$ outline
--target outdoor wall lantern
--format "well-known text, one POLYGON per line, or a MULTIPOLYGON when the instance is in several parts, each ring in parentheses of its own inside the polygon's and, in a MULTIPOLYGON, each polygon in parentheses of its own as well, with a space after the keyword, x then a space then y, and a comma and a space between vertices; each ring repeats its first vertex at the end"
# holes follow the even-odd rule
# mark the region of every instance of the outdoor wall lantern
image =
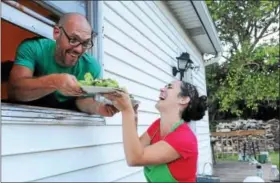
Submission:
POLYGON ((178 66, 178 70, 176 67, 172 67, 172 70, 173 76, 176 76, 179 71, 180 75, 180 80, 182 80, 184 76, 185 71, 187 71, 189 69, 194 69, 198 70, 199 68, 198 66, 194 67, 193 65, 193 61, 190 59, 190 55, 186 52, 184 53, 183 53, 178 57, 176 57, 178 66))

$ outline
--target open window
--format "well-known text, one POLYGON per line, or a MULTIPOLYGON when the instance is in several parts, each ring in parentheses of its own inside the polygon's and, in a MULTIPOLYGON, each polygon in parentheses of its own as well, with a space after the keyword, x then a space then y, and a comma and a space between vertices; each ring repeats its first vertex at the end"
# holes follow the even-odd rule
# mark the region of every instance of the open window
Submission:
MULTIPOLYGON (((1 54, 1 100, 3 101, 7 100, 7 83, 10 71, 14 62, 16 49, 23 40, 37 36, 53 39, 52 35, 53 33, 53 27, 58 21, 61 15, 66 12, 78 12, 87 16, 95 32, 99 32, 100 28, 98 26, 98 15, 97 11, 98 3, 91 1, 44 1, 22 0, 12 1, 1 1, 2 12, 1 19, 1 54)), ((89 54, 94 54, 98 61, 102 62, 102 55, 100 49, 102 49, 100 46, 102 42, 100 40, 101 34, 92 50, 88 50, 89 54)))

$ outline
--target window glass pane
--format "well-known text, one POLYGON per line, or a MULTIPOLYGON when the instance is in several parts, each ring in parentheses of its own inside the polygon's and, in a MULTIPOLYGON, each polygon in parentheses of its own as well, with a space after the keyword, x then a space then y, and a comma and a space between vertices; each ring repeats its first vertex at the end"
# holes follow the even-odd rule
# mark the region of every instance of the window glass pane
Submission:
POLYGON ((53 7, 59 11, 64 13, 69 12, 77 12, 82 14, 86 16, 86 1, 54 1, 44 0, 45 3, 53 7))

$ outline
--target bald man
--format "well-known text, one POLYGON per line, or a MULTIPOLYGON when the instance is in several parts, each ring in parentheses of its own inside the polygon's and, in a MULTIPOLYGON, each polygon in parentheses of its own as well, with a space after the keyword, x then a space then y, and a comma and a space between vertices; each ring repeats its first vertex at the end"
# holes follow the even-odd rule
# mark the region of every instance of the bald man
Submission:
POLYGON ((85 52, 93 46, 93 40, 95 36, 89 23, 83 15, 76 13, 69 13, 62 16, 58 24, 54 27, 53 34, 54 40, 45 38, 29 39, 22 42, 17 49, 16 54, 16 58, 12 69, 10 73, 8 92, 9 100, 13 101, 17 101, 28 104, 59 108, 74 109, 91 114, 98 114, 104 116, 112 116, 118 112, 116 108, 110 105, 105 105, 97 102, 91 97, 81 97, 82 92, 78 84, 77 80, 83 80, 86 72, 90 72, 95 78, 100 78, 101 67, 95 58, 85 52))

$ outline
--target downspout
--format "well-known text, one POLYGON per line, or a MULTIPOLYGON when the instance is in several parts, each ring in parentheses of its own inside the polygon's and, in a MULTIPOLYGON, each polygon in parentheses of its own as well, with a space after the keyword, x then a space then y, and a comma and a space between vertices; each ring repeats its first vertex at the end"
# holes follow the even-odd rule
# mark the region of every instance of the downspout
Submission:
POLYGON ((205 67, 212 64, 217 63, 222 57, 222 52, 217 52, 219 53, 215 55, 215 57, 208 60, 204 60, 206 61, 208 62, 204 62, 204 67, 205 67))

